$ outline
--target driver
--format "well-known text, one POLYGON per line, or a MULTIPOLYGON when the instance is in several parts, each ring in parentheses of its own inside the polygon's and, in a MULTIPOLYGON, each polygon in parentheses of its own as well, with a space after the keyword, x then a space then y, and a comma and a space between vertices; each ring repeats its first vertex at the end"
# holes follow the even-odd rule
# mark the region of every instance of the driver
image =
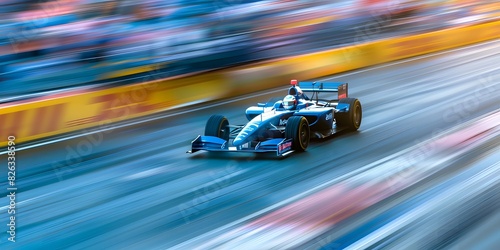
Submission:
POLYGON ((287 95, 283 100, 282 105, 283 103, 283 107, 287 110, 292 110, 296 109, 297 104, 297 100, 294 95, 287 95))
MULTIPOLYGON (((308 100, 308 98, 303 92, 299 86, 297 86, 298 82, 297 80, 291 80, 291 82, 292 86, 290 87, 288 91, 288 95, 284 98, 282 102, 283 106, 286 110, 292 110, 297 109, 300 100, 308 100)), ((307 103, 306 106, 307 108, 307 103)))

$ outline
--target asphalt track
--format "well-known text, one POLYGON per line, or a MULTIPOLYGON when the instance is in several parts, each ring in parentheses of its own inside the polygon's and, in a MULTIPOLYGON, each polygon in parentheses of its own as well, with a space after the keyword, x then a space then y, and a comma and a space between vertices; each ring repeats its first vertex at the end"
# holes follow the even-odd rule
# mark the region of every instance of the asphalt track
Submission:
MULTIPOLYGON (((288 79, 283 87, 189 109, 166 112, 161 119, 122 128, 113 128, 85 136, 44 144, 17 152, 16 243, 7 242, 7 233, 1 233, 0 249, 237 249, 344 249, 461 248, 465 246, 479 246, 481 250, 498 244, 498 224, 492 226, 490 218, 499 218, 499 153, 500 40, 492 42, 397 62, 329 77, 320 80, 349 82, 349 95, 360 99, 363 106, 363 120, 359 132, 338 134, 326 140, 313 142, 306 152, 279 159, 272 155, 196 153, 192 155, 186 154, 190 141, 203 132, 205 122, 211 114, 223 114, 234 124, 245 123, 244 112, 246 107, 286 93, 288 79), (405 174, 389 175, 413 168, 405 174), (381 181, 379 176, 390 176, 381 181)), ((1 224, 7 231, 9 198, 3 195, 0 199, 1 224)), ((2 187, 6 187, 6 154, 1 154, 2 187)))

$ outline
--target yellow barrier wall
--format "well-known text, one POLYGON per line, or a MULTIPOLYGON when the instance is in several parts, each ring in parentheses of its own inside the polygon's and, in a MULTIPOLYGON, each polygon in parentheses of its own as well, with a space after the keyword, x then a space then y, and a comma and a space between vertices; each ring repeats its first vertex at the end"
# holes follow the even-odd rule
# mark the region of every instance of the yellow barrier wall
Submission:
POLYGON ((25 102, 12 103, 0 105, 0 130, 1 146, 5 146, 8 136, 16 136, 16 142, 22 142, 96 126, 104 126, 110 123, 150 114, 186 103, 204 101, 228 96, 229 92, 223 90, 230 90, 228 83, 224 81, 220 73, 211 73, 185 78, 171 79, 167 82, 163 81, 157 81, 140 84, 119 87, 96 91, 79 93, 75 92, 57 96, 25 102), (218 90, 213 88, 219 86, 218 90))
POLYGON ((383 40, 320 52, 287 58, 181 78, 174 78, 87 92, 74 92, 25 101, 0 105, 0 146, 7 145, 7 137, 13 135, 18 143, 97 126, 105 126, 110 123, 155 113, 187 103, 207 101, 239 95, 288 84, 290 79, 310 79, 373 65, 493 39, 500 38, 500 21, 461 27, 412 36, 383 40))
MULTIPOLYGON (((273 62, 235 68, 227 72, 228 78, 238 86, 244 86, 252 82, 252 90, 262 90, 270 87, 283 85, 288 83, 289 79, 309 79, 334 74, 364 67, 411 57, 438 51, 462 46, 488 40, 500 38, 500 21, 471 26, 465 26, 405 37, 387 39, 310 54, 286 58, 273 62)), ((242 88, 240 92, 249 91, 242 88)))

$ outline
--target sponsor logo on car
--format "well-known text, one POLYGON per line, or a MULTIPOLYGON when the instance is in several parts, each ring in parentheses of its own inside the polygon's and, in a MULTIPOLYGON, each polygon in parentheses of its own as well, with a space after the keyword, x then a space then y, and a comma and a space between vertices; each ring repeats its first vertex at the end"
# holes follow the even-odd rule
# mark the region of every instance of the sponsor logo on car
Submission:
POLYGON ((278 154, 281 154, 285 152, 290 150, 292 146, 292 142, 290 141, 286 142, 283 143, 279 144, 278 145, 278 154))
POLYGON ((287 123, 287 119, 280 119, 279 124, 281 126, 285 126, 287 123))
POLYGON ((325 118, 327 121, 332 119, 333 118, 333 114, 332 113, 328 113, 330 114, 327 114, 325 118))

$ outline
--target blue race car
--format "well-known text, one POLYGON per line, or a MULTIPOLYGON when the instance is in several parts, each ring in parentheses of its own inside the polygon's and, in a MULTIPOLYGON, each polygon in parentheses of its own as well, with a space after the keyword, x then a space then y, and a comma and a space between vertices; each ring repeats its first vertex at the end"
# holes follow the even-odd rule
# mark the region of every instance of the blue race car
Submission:
POLYGON ((311 138, 325 138, 341 130, 356 131, 360 126, 362 118, 362 109, 360 101, 355 98, 348 98, 348 84, 333 82, 298 82, 292 79, 288 94, 282 99, 273 98, 268 103, 260 103, 256 106, 249 107, 245 112, 249 123, 242 125, 230 125, 227 118, 221 115, 212 115, 207 121, 204 136, 200 135, 191 142, 191 149, 186 153, 192 153, 202 150, 208 151, 237 152, 274 152, 279 156, 284 156, 296 151, 305 151, 309 144, 311 138), (327 94, 334 98, 323 97, 327 94), (309 98, 306 93, 311 94, 309 98))

